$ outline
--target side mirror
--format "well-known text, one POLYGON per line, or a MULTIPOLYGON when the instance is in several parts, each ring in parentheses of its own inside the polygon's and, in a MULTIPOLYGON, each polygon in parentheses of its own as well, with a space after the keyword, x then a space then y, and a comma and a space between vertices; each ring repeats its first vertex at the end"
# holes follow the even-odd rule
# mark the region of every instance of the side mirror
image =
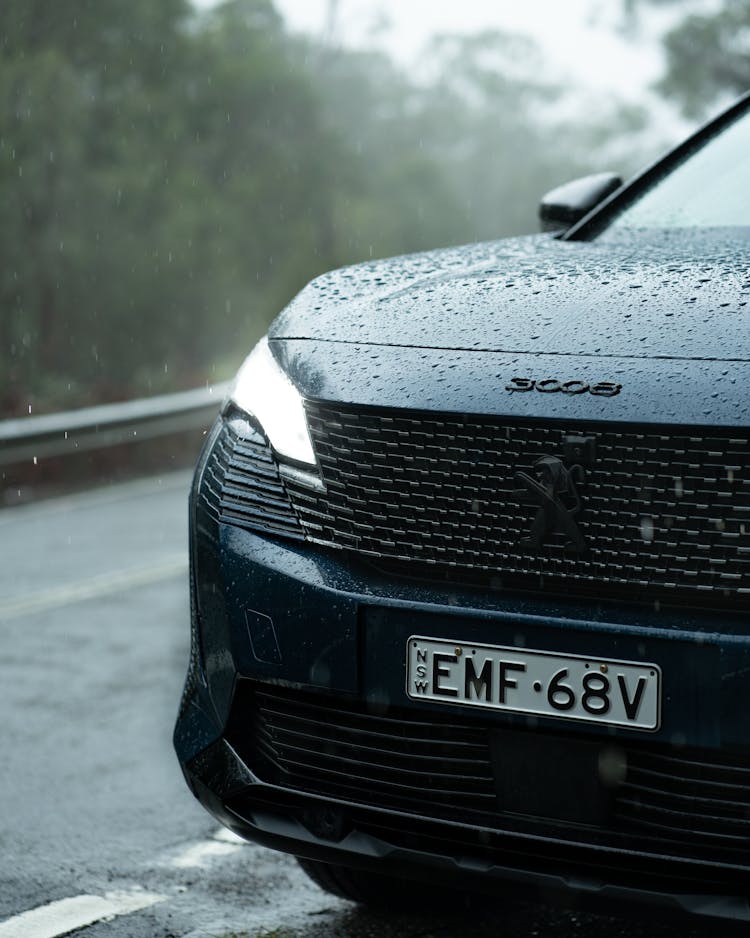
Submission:
POLYGON ((559 186, 545 194, 540 202, 539 213, 542 231, 559 231, 570 227, 622 185, 622 177, 610 172, 604 172, 583 177, 559 186))

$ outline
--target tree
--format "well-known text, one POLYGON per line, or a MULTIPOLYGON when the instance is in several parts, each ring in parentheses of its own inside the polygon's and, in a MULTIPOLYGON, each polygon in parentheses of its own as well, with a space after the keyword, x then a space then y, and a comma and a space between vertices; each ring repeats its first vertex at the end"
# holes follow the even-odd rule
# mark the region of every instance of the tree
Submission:
POLYGON ((321 122, 316 95, 269 0, 233 0, 197 19, 184 0, 82 2, 75 11, 52 0, 7 0, 0 8, 0 235, 4 261, 0 282, 0 366, 9 379, 2 383, 5 409, 19 410, 41 398, 55 408, 196 383, 211 375, 219 361, 256 338, 281 303, 322 265, 331 266, 337 261, 326 249, 315 209, 335 186, 336 147, 321 122))
MULTIPOLYGON (((667 31, 663 38, 666 60, 665 74, 655 87, 666 97, 676 102, 686 117, 692 119, 701 118, 719 104, 746 91, 750 86, 750 0, 726 0, 718 5, 700 0, 680 0, 679 10, 681 15, 679 22, 667 31)), ((631 18, 637 18, 639 7, 648 4, 652 6, 677 7, 677 0, 625 0, 626 11, 631 18)))
MULTIPOLYGON (((0 5, 0 251, 0 411, 55 409, 195 385, 205 380, 227 377, 271 319, 307 280, 326 269, 361 260, 536 229, 536 204, 542 191, 578 173, 603 168, 620 115, 616 108, 596 121, 561 121, 554 112, 562 97, 552 81, 539 79, 545 64, 531 42, 503 34, 443 39, 429 50, 430 70, 413 79, 381 53, 334 48, 331 42, 291 36, 271 0, 228 0, 197 13, 187 0, 82 0, 72 5, 53 0, 4 0, 0 5)), ((630 113, 628 128, 636 128, 643 115, 630 113)))

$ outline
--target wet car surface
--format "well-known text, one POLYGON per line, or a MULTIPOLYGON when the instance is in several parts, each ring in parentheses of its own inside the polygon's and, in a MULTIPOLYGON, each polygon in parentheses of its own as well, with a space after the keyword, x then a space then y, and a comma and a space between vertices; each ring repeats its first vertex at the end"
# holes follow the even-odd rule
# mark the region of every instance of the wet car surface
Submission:
POLYGON ((174 742, 192 791, 215 818, 240 835, 301 857, 309 874, 331 893, 368 904, 407 905, 473 889, 498 896, 510 884, 514 894, 607 910, 640 902, 668 913, 748 922, 750 748, 744 711, 750 666, 747 624, 750 490, 746 237, 735 198, 737 149, 750 131, 744 100, 568 231, 365 264, 322 276, 293 300, 246 361, 198 463, 191 502, 192 652, 174 742))
POLYGON ((320 892, 289 856, 230 838, 184 791, 183 780, 167 746, 186 655, 186 502, 189 480, 182 474, 0 512, 1 621, 7 649, 0 662, 6 752, 0 779, 0 795, 4 803, 0 920, 11 929, 26 911, 81 895, 104 897, 113 893, 152 904, 88 926, 77 934, 153 938, 281 935, 285 938, 367 938, 374 935, 404 938, 490 938, 509 930, 521 935, 548 934, 702 936, 709 931, 649 924, 641 927, 626 919, 600 918, 537 907, 503 906, 488 914, 390 914, 372 912, 320 892), (37 579, 40 562, 46 571, 46 587, 30 596, 28 586, 37 579), (71 681, 69 648, 77 648, 76 667, 71 681), (112 551, 100 551, 104 537, 112 538, 112 551))

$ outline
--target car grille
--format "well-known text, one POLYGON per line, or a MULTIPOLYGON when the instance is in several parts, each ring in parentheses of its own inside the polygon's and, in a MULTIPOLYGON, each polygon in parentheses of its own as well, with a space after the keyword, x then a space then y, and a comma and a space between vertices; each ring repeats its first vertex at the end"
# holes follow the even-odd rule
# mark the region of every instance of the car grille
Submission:
POLYGON ((681 596, 734 607, 742 596, 750 606, 750 447, 747 433, 656 429, 640 430, 604 425, 593 426, 516 423, 492 417, 367 410, 350 406, 307 403, 308 422, 327 491, 321 494, 289 484, 288 491, 307 537, 320 544, 347 549, 399 568, 402 573, 446 570, 483 571, 495 587, 594 590, 656 599, 681 596), (589 549, 576 554, 564 533, 549 533, 542 548, 524 549, 519 544, 529 534, 539 506, 522 500, 515 474, 519 469, 531 474, 536 461, 545 456, 563 458, 566 437, 592 438, 595 455, 579 488, 584 508, 577 522, 589 549))
POLYGON ((491 417, 383 411, 307 402, 308 420, 326 491, 281 476, 267 439, 247 419, 226 420, 209 457, 202 483, 202 500, 214 519, 246 529, 351 551, 395 575, 474 582, 497 589, 539 590, 702 605, 736 611, 750 608, 750 438, 747 433, 651 429, 647 432, 610 425, 517 424, 491 417), (584 554, 573 551, 565 533, 549 532, 540 548, 522 548, 519 543, 529 535, 539 507, 520 498, 516 471, 532 472, 535 462, 546 455, 563 459, 566 439, 573 437, 592 439, 595 455, 579 487, 584 510, 575 520, 588 545, 584 554))
POLYGON ((262 533, 279 535, 301 541, 304 536, 280 477, 277 465, 265 437, 247 420, 236 418, 225 422, 212 447, 201 481, 201 497, 204 506, 215 521, 262 533))
MULTIPOLYGON (((608 814, 597 824, 557 824, 545 818, 521 818, 515 813, 503 813, 498 802, 490 746, 491 733, 502 742, 502 729, 448 719, 424 720, 418 712, 390 710, 386 716, 370 712, 361 705, 275 688, 253 689, 242 684, 228 737, 262 780, 286 788, 373 808, 399 811, 423 818, 483 826, 491 830, 560 837, 561 830, 570 841, 693 861, 733 869, 750 870, 750 771, 740 760, 689 753, 667 755, 630 745, 621 750, 627 768, 624 782, 614 790, 608 814), (254 742, 248 745, 248 726, 254 742)), ((530 732, 527 758, 539 762, 539 773, 551 779, 552 785, 576 787, 576 759, 565 760, 552 775, 544 764, 544 742, 530 732)))
POLYGON ((639 829, 696 843, 724 844, 728 849, 737 848, 750 856, 750 768, 745 761, 704 761, 690 756, 638 753, 630 758, 626 782, 618 797, 617 810, 620 821, 632 829, 639 829))
POLYGON ((460 811, 467 815, 494 810, 496 802, 486 731, 469 726, 413 720, 407 721, 367 713, 333 708, 328 704, 308 701, 299 706, 291 697, 258 690, 255 728, 257 744, 262 755, 281 777, 320 792, 356 800, 366 791, 369 798, 385 806, 420 812, 427 799, 435 816, 444 817, 460 811))

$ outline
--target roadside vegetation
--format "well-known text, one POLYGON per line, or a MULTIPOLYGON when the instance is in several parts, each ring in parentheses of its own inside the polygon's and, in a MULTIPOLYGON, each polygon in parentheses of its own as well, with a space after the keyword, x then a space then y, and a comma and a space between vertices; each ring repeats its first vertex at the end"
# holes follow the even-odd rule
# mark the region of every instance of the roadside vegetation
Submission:
MULTIPOLYGON (((184 388, 228 377, 274 315, 309 278, 333 266, 420 249, 533 231, 538 198, 543 191, 582 172, 613 168, 629 172, 647 155, 645 113, 613 103, 572 119, 571 97, 547 71, 539 50, 526 38, 496 33, 435 41, 419 78, 406 75, 382 53, 346 50, 334 42, 291 35, 270 0, 230 0, 198 13, 187 0, 86 0, 73 6, 54 0, 2 0, 0 18, 0 417, 42 412, 184 388)), ((685 83, 673 64, 674 80, 663 89, 678 98, 685 83)), ((709 94, 726 90, 717 76, 709 94)))

